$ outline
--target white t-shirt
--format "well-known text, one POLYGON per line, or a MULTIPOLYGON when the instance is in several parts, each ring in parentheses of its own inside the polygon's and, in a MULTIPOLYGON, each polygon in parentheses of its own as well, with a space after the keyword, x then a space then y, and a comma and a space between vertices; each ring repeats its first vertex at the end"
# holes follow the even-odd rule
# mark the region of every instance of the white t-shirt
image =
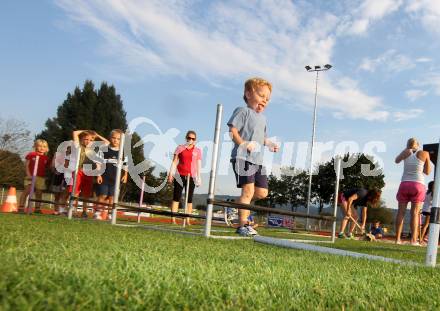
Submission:
POLYGON ((432 204, 432 200, 433 198, 432 193, 428 193, 430 194, 426 194, 425 199, 422 210, 422 212, 425 212, 430 213, 431 211, 432 204))

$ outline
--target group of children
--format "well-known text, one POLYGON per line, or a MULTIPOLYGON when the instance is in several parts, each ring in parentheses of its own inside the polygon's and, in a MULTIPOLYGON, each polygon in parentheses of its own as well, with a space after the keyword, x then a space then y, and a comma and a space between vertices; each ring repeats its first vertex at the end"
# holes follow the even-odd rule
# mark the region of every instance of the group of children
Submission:
MULTIPOLYGON (((34 144, 34 150, 26 155, 26 176, 24 182, 24 189, 19 201, 20 208, 24 210, 27 197, 32 193, 32 181, 35 174, 33 186, 36 199, 41 199, 42 191, 46 190, 46 174, 48 169, 52 170, 53 179, 50 188, 51 192, 55 193, 56 214, 63 213, 67 198, 72 191, 76 197, 90 198, 95 191, 99 203, 94 206, 97 219, 101 216, 99 211, 105 209, 103 203, 112 204, 113 200, 116 177, 116 167, 120 145, 121 136, 123 132, 119 128, 110 132, 109 140, 91 130, 77 130, 73 132, 73 151, 71 145, 65 154, 56 152, 51 162, 48 156, 49 149, 47 141, 38 138, 34 144), (95 151, 91 144, 96 140, 103 142, 99 147, 98 157, 92 155, 95 151), (92 168, 98 172, 96 179, 88 172, 92 168), (76 172, 76 185, 73 191, 73 182, 76 172), (77 164, 78 170, 73 169, 77 164)), ((40 202, 36 202, 34 213, 41 213, 40 202)), ((127 182, 128 174, 125 169, 121 179, 123 183, 127 182)), ((82 217, 87 218, 87 209, 83 208, 82 217)))
MULTIPOLYGON (((263 162, 263 150, 266 145, 271 152, 277 152, 279 148, 278 144, 268 139, 266 119, 263 113, 269 103, 272 91, 272 84, 261 78, 252 78, 245 81, 243 98, 245 103, 245 107, 237 107, 227 123, 234 146, 231 153, 231 163, 235 175, 237 188, 241 188, 241 194, 237 202, 247 204, 265 198, 268 194, 268 181, 263 162)), ((189 189, 188 212, 191 212, 192 195, 195 185, 200 185, 200 171, 201 153, 199 149, 195 147, 196 133, 189 130, 186 136, 187 144, 178 147, 174 155, 172 168, 169 173, 168 182, 173 183, 175 188, 171 210, 176 212, 182 193, 183 185, 189 176, 189 189), (175 178, 180 180, 179 184, 175 178)), ((122 130, 112 130, 109 140, 92 131, 84 130, 73 131, 74 144, 80 148, 79 163, 75 194, 86 198, 91 196, 93 191, 94 178, 84 172, 83 166, 89 164, 96 164, 92 158, 87 156, 87 147, 98 137, 109 149, 101 153, 102 163, 116 164, 122 130)), ((377 206, 382 192, 376 189, 367 189, 357 188, 347 190, 341 193, 338 199, 344 215, 341 225, 339 237, 351 237, 356 224, 361 230, 365 230, 367 208, 377 206), (357 211, 358 206, 362 208, 362 226, 357 223, 358 216, 357 211), (348 235, 345 235, 345 227, 351 222, 348 235)), ((36 156, 39 155, 39 160, 35 185, 37 199, 41 196, 41 191, 45 189, 45 169, 50 166, 46 155, 48 151, 47 142, 40 139, 35 142, 35 150, 26 156, 26 169, 25 190, 20 201, 20 205, 24 205, 25 197, 30 193, 30 184, 36 156)), ((103 173, 96 178, 96 192, 99 202, 112 203, 115 183, 116 169, 114 165, 107 165, 103 173)), ((240 235, 247 236, 256 235, 257 231, 249 220, 250 210, 239 209, 239 225, 236 232, 240 235)), ((405 195, 399 189, 399 209, 401 204, 406 207, 407 200, 400 199, 405 195)), ((67 194, 72 192, 71 182, 64 193, 61 185, 57 185, 60 192, 67 194)), ((382 229, 374 226, 373 230, 378 237, 383 237, 382 229)), ((408 151, 408 155, 399 155, 399 161, 413 153, 408 151)), ((65 168, 73 158, 65 159, 65 168)), ((127 182, 126 170, 121 182, 127 182)), ((68 196, 60 195, 57 200, 61 201, 68 196)), ((425 235, 427 225, 422 229, 425 235)), ((58 178, 59 183, 66 178, 58 178)), ((397 232, 401 231, 401 227, 397 226, 397 232)), ((427 215, 429 207, 423 213, 427 215)), ((84 211, 83 216, 88 217, 84 211)), ((421 161, 426 162, 425 157, 421 161)))

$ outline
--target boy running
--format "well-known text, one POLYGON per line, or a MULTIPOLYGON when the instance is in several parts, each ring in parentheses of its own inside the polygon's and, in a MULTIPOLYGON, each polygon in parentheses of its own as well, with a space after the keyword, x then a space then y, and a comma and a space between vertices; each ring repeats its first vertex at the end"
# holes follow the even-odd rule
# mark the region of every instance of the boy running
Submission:
MULTIPOLYGON (((251 78, 246 81, 244 87, 244 94, 243 98, 247 107, 242 107, 236 108, 228 122, 229 130, 232 139, 235 144, 231 154, 231 161, 236 179, 237 187, 242 189, 241 195, 237 202, 249 205, 253 201, 262 199, 266 197, 268 193, 268 182, 266 173, 263 165, 263 152, 264 146, 268 147, 270 151, 275 152, 279 151, 279 146, 267 138, 267 133, 266 119, 263 112, 269 102, 272 89, 271 83, 261 78, 251 78)), ((239 226, 236 232, 241 235, 246 236, 255 235, 258 233, 248 223, 248 218, 250 214, 249 210, 239 209, 239 226)))

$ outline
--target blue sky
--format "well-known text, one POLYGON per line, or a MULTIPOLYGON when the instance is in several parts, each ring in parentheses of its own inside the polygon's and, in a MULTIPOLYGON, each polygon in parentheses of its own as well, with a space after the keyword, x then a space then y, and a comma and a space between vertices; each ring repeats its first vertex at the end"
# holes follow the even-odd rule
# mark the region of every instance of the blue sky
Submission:
MULTIPOLYGON (((198 132, 199 140, 212 140, 216 103, 223 103, 226 119, 235 107, 242 105, 242 86, 245 79, 252 76, 261 76, 273 82, 272 100, 266 111, 269 133, 281 142, 310 142, 314 87, 314 75, 303 70, 305 65, 333 64, 333 69, 320 75, 316 140, 323 143, 354 141, 362 148, 370 141, 384 142, 386 152, 375 152, 383 164, 386 177, 384 197, 389 207, 397 206, 394 197, 399 183, 402 167, 394 164, 393 159, 403 148, 407 139, 414 136, 424 143, 437 142, 439 137, 438 98, 440 91, 440 2, 436 0, 265 1, 137 1, 133 0, 117 1, 45 0, 41 1, 3 1, 0 7, 0 85, 2 118, 16 118, 26 122, 34 134, 41 131, 47 118, 53 117, 68 92, 89 78, 98 85, 103 81, 114 84, 123 101, 129 120, 142 116, 152 119, 164 131, 174 126, 182 132, 192 128, 198 132)), ((235 194, 232 175, 219 178, 218 192, 235 194)), ((333 153, 328 151, 318 160, 325 160, 333 153)), ((208 179, 205 175, 204 186, 198 192, 205 192, 208 179)), ((177 138, 183 142, 184 132, 177 138)))

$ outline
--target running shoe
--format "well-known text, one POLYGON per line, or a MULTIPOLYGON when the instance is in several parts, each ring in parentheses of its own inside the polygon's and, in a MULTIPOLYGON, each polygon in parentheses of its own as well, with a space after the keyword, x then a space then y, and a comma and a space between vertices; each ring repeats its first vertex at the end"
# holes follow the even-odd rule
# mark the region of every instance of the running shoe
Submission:
POLYGON ((247 227, 239 227, 238 229, 237 227, 236 233, 242 236, 250 236, 250 235, 249 231, 247 227))
POLYGON ((348 234, 346 237, 346 239, 354 240, 355 238, 354 234, 348 234))
POLYGON ((253 236, 258 235, 258 233, 252 226, 248 225, 244 227, 247 228, 248 232, 248 234, 253 236))
POLYGON ((343 239, 341 238, 345 238, 345 234, 342 232, 341 231, 338 235, 338 238, 343 239))

